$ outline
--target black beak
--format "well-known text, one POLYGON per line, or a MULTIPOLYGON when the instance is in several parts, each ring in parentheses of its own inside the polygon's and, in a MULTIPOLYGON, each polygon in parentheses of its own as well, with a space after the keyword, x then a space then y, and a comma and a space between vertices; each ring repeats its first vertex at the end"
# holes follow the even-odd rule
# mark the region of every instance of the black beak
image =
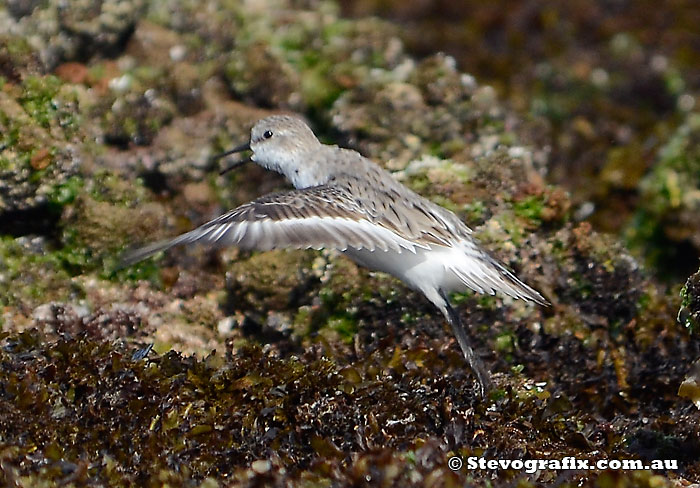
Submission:
MULTIPOLYGON (((217 160, 226 156, 244 151, 250 150, 250 143, 248 142, 230 150, 216 155, 212 157, 213 160, 217 160)), ((222 175, 246 163, 251 161, 250 157, 243 160, 237 161, 228 167, 222 170, 219 174, 222 175)))
POLYGON ((223 175, 234 169, 235 169, 253 160, 250 157, 233 163, 231 165, 224 169, 219 172, 219 175, 223 175))

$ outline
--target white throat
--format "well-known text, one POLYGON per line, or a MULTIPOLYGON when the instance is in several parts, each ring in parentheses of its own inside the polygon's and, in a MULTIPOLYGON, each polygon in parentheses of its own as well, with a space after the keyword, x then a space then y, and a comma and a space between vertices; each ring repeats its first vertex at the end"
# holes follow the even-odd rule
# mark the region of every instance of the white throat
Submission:
POLYGON ((258 164, 263 167, 283 174, 286 178, 295 188, 300 189, 311 187, 323 184, 328 181, 328 169, 321 164, 317 164, 324 158, 320 158, 323 145, 319 145, 319 147, 311 151, 301 153, 297 151, 274 151, 274 152, 262 150, 254 153, 251 159, 258 164))

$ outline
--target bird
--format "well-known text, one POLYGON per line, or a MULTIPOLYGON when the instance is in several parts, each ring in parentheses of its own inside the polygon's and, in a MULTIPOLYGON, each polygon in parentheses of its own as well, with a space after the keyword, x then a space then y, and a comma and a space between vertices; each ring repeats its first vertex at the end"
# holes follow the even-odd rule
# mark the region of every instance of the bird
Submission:
POLYGON ((250 156, 225 169, 222 174, 250 160, 262 167, 282 174, 295 189, 266 195, 231 210, 184 234, 126 252, 122 258, 122 266, 128 266, 174 246, 197 243, 221 246, 236 246, 242 249, 264 251, 280 248, 315 249, 335 249, 360 265, 392 275, 411 288, 420 292, 441 312, 450 325, 468 365, 476 377, 478 393, 482 398, 492 387, 490 374, 474 351, 458 313, 450 302, 449 293, 469 290, 493 295, 497 292, 545 306, 550 304, 540 293, 519 279, 511 270, 482 247, 469 227, 452 212, 421 196, 399 182, 388 172, 356 151, 322 143, 303 119, 290 115, 272 115, 259 120, 252 127, 249 141, 218 156, 222 157, 249 151, 250 156))

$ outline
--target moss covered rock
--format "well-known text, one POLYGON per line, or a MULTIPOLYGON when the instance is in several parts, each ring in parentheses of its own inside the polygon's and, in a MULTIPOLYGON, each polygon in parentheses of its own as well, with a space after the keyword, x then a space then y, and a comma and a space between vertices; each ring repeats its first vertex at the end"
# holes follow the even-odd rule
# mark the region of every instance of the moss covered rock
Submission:
POLYGON ((693 248, 695 254, 700 253, 700 209, 700 114, 690 113, 661 149, 652 171, 639 183, 642 199, 637 215, 628 231, 628 235, 633 245, 643 250, 652 264, 661 268, 664 262, 678 263, 694 253, 683 253, 683 246, 693 248))

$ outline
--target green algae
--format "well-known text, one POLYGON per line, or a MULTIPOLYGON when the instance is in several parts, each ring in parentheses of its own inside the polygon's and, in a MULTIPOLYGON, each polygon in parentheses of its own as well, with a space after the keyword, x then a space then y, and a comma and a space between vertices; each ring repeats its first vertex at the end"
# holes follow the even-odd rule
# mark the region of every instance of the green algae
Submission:
POLYGON ((0 184, 0 208, 6 211, 31 209, 45 205, 47 197, 76 173, 75 163, 72 159, 71 150, 65 146, 76 134, 81 123, 76 94, 69 87, 65 87, 57 77, 50 76, 26 76, 19 85, 11 85, 8 90, 0 92, 0 130, 1 134, 0 170, 3 180, 0 184))
POLYGON ((634 220, 628 229, 626 236, 631 246, 643 252, 651 265, 660 269, 665 269, 663 263, 683 259, 682 255, 678 257, 679 245, 685 243, 700 250, 696 231, 700 200, 700 115, 690 114, 684 123, 671 136, 668 141, 658 152, 658 158, 651 171, 640 183, 640 191, 643 199, 634 220))
POLYGON ((57 94, 62 83, 56 76, 48 76, 43 78, 35 77, 29 77, 23 81, 23 91, 18 100, 27 113, 38 123, 44 128, 48 128, 53 120, 57 117, 57 107, 54 98, 57 94))
POLYGON ((65 181, 52 187, 47 196, 49 204, 53 206, 55 211, 59 212, 65 205, 73 203, 85 186, 85 179, 79 176, 75 175, 69 178, 65 181))
POLYGON ((36 246, 24 239, 19 239, 3 236, 0 239, 0 305, 4 306, 23 307, 30 306, 52 300, 75 299, 81 295, 80 287, 70 282, 70 276, 62 265, 60 256, 55 253, 47 252, 41 248, 46 245, 42 243, 36 246))
POLYGON ((61 229, 61 247, 56 252, 66 270, 74 275, 99 270, 102 277, 117 280, 126 279, 149 279, 157 283, 159 274, 155 265, 151 262, 146 262, 125 270, 118 269, 121 252, 127 246, 131 246, 145 235, 150 235, 163 219, 160 206, 150 202, 150 197, 142 183, 127 183, 118 175, 108 172, 102 172, 92 176, 88 183, 69 179, 69 184, 62 186, 55 194, 54 203, 65 205, 59 225, 61 229))
POLYGON ((354 337, 359 329, 356 318, 352 317, 349 313, 348 315, 330 317, 325 327, 339 336, 341 340, 347 343, 351 343, 353 341, 354 337))
POLYGON ((57 286, 56 282, 69 281, 68 277, 99 270, 102 277, 118 280, 127 279, 150 279, 155 283, 159 282, 159 274, 155 265, 147 262, 127 270, 116 271, 121 252, 125 245, 130 245, 141 236, 151 232, 161 218, 159 207, 147 204, 147 193, 142 185, 128 184, 116 175, 105 172, 87 179, 75 175, 47 190, 48 214, 60 216, 56 225, 60 230, 59 243, 43 242, 41 247, 33 257, 31 252, 25 256, 15 240, 8 237, 4 242, 5 258, 3 264, 9 272, 7 286, 24 270, 36 285, 9 291, 6 296, 14 302, 27 295, 34 302, 42 297, 68 297, 72 286, 57 286), (41 273, 45 274, 45 280, 37 278, 41 273), (53 287, 58 295, 50 292, 53 287))
POLYGON ((514 203, 513 208, 514 212, 519 216, 529 220, 537 224, 541 223, 545 208, 545 200, 540 196, 532 195, 514 203))

